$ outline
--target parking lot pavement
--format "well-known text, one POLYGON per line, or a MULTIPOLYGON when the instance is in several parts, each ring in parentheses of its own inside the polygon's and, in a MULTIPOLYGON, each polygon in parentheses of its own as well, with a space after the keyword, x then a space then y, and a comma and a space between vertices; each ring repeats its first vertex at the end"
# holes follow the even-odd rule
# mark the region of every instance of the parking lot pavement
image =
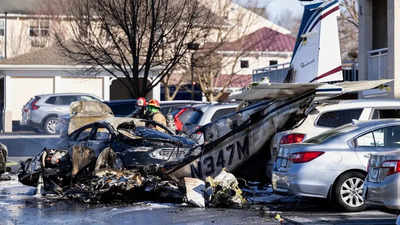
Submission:
POLYGON ((280 198, 275 198, 274 200, 267 203, 263 206, 266 214, 279 214, 285 223, 290 224, 309 224, 334 225, 341 224, 345 225, 366 224, 376 224, 378 225, 395 224, 397 215, 392 213, 387 212, 384 208, 371 208, 361 212, 347 212, 339 211, 330 201, 310 198, 292 197, 283 196, 280 198))
MULTIPOLYGON (((371 209, 356 213, 347 213, 338 211, 330 202, 324 200, 281 196, 272 193, 271 189, 257 191, 252 201, 253 205, 248 209, 202 209, 171 206, 154 209, 151 205, 144 207, 131 206, 104 208, 104 207, 88 209, 77 209, 69 210, 71 206, 63 204, 57 207, 61 208, 61 212, 55 212, 53 207, 34 207, 23 205, 27 202, 34 205, 42 205, 41 201, 32 196, 32 189, 28 188, 26 193, 14 193, 10 190, 25 190, 23 185, 15 181, 10 187, 4 187, 4 183, 0 183, 0 206, 0 217, 7 218, 9 222, 15 221, 22 222, 32 219, 28 215, 34 216, 39 214, 44 215, 50 213, 51 217, 35 218, 36 222, 49 224, 53 221, 59 221, 60 216, 66 218, 77 217, 76 224, 82 224, 95 221, 99 222, 108 221, 112 224, 124 224, 124 221, 133 220, 137 221, 146 219, 150 213, 157 215, 148 224, 163 224, 159 221, 166 221, 170 224, 272 224, 279 224, 274 217, 278 214, 283 220, 283 224, 321 224, 325 225, 332 224, 394 224, 397 215, 381 211, 381 209, 371 209), (103 216, 104 210, 108 211, 112 210, 115 215, 107 218, 103 216), (20 213, 16 213, 9 207, 15 204, 20 213), (24 198, 21 202, 17 201, 18 198, 24 198)), ((17 162, 40 152, 45 146, 49 146, 59 141, 59 136, 17 134, 0 136, 0 142, 6 144, 9 149, 10 160, 17 162)))
POLYGON ((27 157, 35 155, 40 152, 41 152, 44 147, 51 147, 60 140, 59 136, 55 135, 48 135, 26 134, 17 134, 13 133, 12 135, 0 135, 0 142, 6 145, 8 149, 9 157, 27 157))

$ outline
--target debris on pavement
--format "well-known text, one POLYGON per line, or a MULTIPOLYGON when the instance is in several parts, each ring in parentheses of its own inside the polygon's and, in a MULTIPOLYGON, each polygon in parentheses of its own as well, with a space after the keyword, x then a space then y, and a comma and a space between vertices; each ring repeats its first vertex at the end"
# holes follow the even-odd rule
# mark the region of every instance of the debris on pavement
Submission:
POLYGON ((11 180, 11 177, 9 173, 11 170, 11 166, 10 168, 11 162, 7 161, 8 159, 8 150, 7 146, 1 143, 0 144, 0 181, 6 181, 11 180))
POLYGON ((186 198, 188 202, 189 203, 195 206, 197 206, 203 208, 205 207, 205 200, 204 196, 205 190, 205 182, 202 180, 195 178, 185 177, 184 179, 186 190, 186 198))
POLYGON ((234 175, 223 170, 214 178, 208 177, 205 182, 199 179, 186 177, 181 180, 177 180, 157 169, 142 168, 138 169, 125 169, 116 154, 111 148, 104 149, 97 158, 85 148, 74 148, 71 157, 67 150, 45 149, 38 155, 21 163, 18 176, 19 181, 26 185, 37 187, 37 193, 42 195, 51 194, 57 194, 61 198, 74 199, 86 203, 106 203, 131 202, 145 200, 179 203, 187 202, 198 207, 242 207, 246 202, 239 187, 239 184, 234 175))
POLYGON ((236 178, 233 174, 227 172, 224 168, 215 178, 209 177, 206 178, 206 198, 209 206, 214 207, 229 207, 242 208, 245 203, 248 201, 243 197, 241 189, 239 188, 239 184, 236 178))

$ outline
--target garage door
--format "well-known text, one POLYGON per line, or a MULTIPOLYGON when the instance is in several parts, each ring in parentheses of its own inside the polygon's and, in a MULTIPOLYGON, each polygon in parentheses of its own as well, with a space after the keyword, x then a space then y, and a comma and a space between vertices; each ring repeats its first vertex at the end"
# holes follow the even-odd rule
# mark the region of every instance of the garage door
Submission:
POLYGON ((36 95, 53 93, 53 78, 50 77, 46 78, 39 78, 17 77, 12 77, 11 80, 11 89, 9 93, 11 93, 10 100, 7 104, 10 108, 6 110, 12 110, 12 120, 21 120, 21 112, 23 105, 27 103, 29 99, 36 95))
POLYGON ((92 94, 97 96, 101 98, 103 98, 103 79, 101 78, 79 78, 63 77, 60 79, 61 85, 57 85, 57 89, 56 92, 58 93, 75 92, 92 94))

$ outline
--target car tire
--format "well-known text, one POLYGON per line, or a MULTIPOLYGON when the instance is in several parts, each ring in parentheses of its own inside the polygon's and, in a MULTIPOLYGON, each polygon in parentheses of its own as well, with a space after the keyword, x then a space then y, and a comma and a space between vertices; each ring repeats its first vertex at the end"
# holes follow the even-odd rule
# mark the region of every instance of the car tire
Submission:
POLYGON ((43 129, 46 134, 48 134, 52 135, 56 134, 56 127, 58 122, 58 118, 54 116, 51 116, 47 118, 43 124, 43 129))
POLYGON ((347 211, 352 212, 361 211, 365 209, 366 205, 364 200, 362 196, 362 190, 364 182, 365 176, 362 172, 349 172, 344 174, 340 176, 335 184, 333 192, 334 196, 333 196, 338 206, 347 211))

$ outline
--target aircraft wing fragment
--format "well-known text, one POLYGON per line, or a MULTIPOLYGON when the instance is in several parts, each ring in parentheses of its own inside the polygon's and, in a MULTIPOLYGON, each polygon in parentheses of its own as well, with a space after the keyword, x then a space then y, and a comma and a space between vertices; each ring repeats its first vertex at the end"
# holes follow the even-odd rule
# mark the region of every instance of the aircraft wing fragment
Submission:
POLYGON ((229 99, 245 100, 250 101, 254 100, 271 99, 284 99, 289 97, 298 96, 311 91, 315 91, 316 95, 319 97, 330 98, 338 96, 343 94, 371 89, 378 88, 392 81, 391 79, 385 79, 383 80, 376 80, 354 81, 349 81, 341 82, 333 84, 321 83, 265 83, 257 84, 249 88, 245 89, 238 93, 232 93, 229 97, 229 99))
POLYGON ((322 84, 316 83, 309 83, 305 84, 297 83, 262 83, 253 86, 247 89, 245 89, 239 93, 232 93, 229 97, 229 99, 245 100, 250 101, 254 100, 271 99, 284 99, 289 97, 298 96, 308 92, 316 89, 316 88, 322 84))

